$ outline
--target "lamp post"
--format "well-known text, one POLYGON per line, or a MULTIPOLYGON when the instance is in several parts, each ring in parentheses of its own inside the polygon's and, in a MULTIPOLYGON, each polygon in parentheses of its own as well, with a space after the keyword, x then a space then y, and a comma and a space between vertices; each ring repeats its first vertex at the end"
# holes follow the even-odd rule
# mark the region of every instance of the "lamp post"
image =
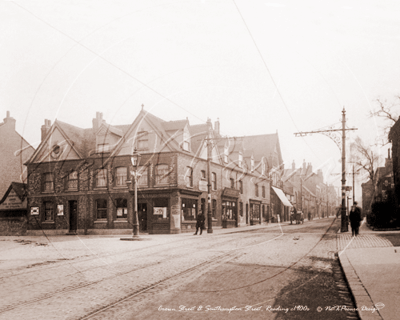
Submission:
POLYGON ((133 167, 133 171, 130 171, 130 172, 132 180, 128 180, 126 182, 130 195, 132 191, 130 187, 133 179, 134 185, 134 203, 133 224, 133 237, 131 238, 121 238, 121 240, 142 240, 139 236, 139 225, 138 212, 137 189, 137 185, 138 179, 141 175, 138 171, 139 164, 141 159, 141 154, 137 152, 136 148, 135 148, 133 153, 131 156, 131 162, 133 167))

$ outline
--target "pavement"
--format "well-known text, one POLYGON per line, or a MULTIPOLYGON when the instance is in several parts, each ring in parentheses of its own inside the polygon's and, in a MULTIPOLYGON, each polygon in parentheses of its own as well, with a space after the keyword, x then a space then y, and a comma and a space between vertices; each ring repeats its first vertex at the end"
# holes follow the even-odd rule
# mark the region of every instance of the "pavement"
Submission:
POLYGON ((389 320, 400 319, 400 247, 393 246, 391 242, 384 237, 385 234, 392 234, 396 233, 400 235, 400 231, 372 231, 363 220, 360 230, 360 234, 352 238, 350 226, 348 232, 338 234, 338 254, 340 262, 351 291, 353 295, 359 316, 363 320, 375 320, 380 319, 389 320))

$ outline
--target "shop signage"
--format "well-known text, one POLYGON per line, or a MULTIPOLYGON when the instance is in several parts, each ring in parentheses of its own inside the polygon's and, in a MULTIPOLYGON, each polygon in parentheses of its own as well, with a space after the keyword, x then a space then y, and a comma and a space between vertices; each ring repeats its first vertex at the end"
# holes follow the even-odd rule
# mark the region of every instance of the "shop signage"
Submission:
POLYGON ((223 196, 235 198, 238 198, 239 196, 239 190, 234 189, 230 188, 225 188, 223 192, 223 196))
POLYGON ((39 215, 39 207, 31 207, 31 215, 39 215))
POLYGON ((26 200, 22 201, 20 199, 16 193, 13 189, 11 189, 7 197, 4 201, 4 202, 0 204, 0 209, 4 209, 8 210, 13 209, 26 209, 27 207, 26 200))
POLYGON ((207 182, 202 180, 200 181, 199 182, 199 190, 204 191, 208 191, 207 184, 207 182))
POLYGON ((164 218, 167 218, 167 207, 154 207, 154 209, 153 214, 156 215, 160 215, 164 218))

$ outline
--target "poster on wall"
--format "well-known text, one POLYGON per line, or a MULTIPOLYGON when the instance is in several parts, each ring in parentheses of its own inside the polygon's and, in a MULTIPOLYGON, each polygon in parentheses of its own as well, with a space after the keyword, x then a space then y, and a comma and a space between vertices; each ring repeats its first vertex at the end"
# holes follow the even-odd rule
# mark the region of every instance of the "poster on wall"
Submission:
POLYGON ((39 215, 39 207, 31 207, 31 215, 39 215))
POLYGON ((57 205, 57 215, 59 216, 63 216, 64 214, 63 207, 62 203, 61 205, 57 205))
POLYGON ((154 213, 152 214, 156 215, 160 215, 164 218, 167 218, 167 207, 154 207, 154 211, 153 211, 154 213))

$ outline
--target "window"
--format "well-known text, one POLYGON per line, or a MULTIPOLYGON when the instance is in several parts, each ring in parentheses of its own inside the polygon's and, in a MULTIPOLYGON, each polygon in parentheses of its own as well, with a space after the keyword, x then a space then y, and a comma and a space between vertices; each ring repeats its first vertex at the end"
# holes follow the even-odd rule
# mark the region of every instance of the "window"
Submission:
POLYGON ((168 168, 169 170, 168 165, 162 164, 156 166, 156 184, 168 184, 168 173, 169 175, 168 168))
POLYGON ((99 153, 108 152, 110 151, 110 147, 108 143, 103 143, 105 144, 98 144, 97 147, 97 152, 99 153))
POLYGON ((97 199, 96 202, 96 215, 97 219, 106 219, 107 217, 107 200, 105 199, 97 199))
POLYGON ((46 192, 50 192, 54 191, 54 177, 53 173, 45 173, 44 176, 44 180, 43 191, 46 192))
POLYGON ((258 197, 259 195, 259 189, 258 184, 255 184, 255 196, 258 197))
POLYGON ((201 179, 204 180, 206 179, 206 171, 205 170, 201 170, 201 179))
POLYGON ((186 151, 189 151, 189 147, 190 147, 189 143, 190 135, 188 131, 189 130, 184 130, 183 135, 182 149, 186 151))
POLYGON ((149 148, 148 137, 148 133, 146 132, 140 132, 138 133, 137 148, 139 150, 148 150, 149 148))
POLYGON ((44 202, 45 211, 44 214, 44 221, 53 221, 53 216, 54 207, 53 202, 47 201, 49 202, 44 202))
POLYGON ((243 216, 243 202, 240 202, 239 205, 239 213, 242 218, 243 216))
POLYGON ((243 194, 243 181, 240 180, 239 183, 239 190, 240 194, 243 194))
POLYGON ((68 182, 67 189, 70 190, 78 190, 78 172, 76 171, 72 171, 68 176, 68 182))
POLYGON ((262 197, 265 198, 265 186, 262 186, 262 197))
POLYGON ((128 218, 127 217, 127 212, 128 214, 127 207, 127 199, 125 199, 119 198, 121 199, 116 199, 115 203, 116 207, 117 218, 124 219, 128 218))
POLYGON ((222 213, 223 217, 226 217, 227 219, 236 220, 236 202, 232 201, 227 201, 223 200, 222 203, 222 213))
POLYGON ((115 182, 116 186, 122 187, 120 186, 126 186, 127 176, 127 167, 118 167, 117 169, 116 167, 115 182))
POLYGON ((165 219, 169 219, 169 212, 168 207, 169 205, 168 198, 156 198, 158 199, 154 199, 153 216, 153 220, 165 219))
POLYGON ((224 162, 227 163, 228 161, 228 145, 225 145, 224 150, 224 162))
POLYGON ((263 159, 262 166, 262 175, 264 176, 266 172, 266 165, 264 160, 263 159))
POLYGON ((211 177, 212 179, 212 183, 211 181, 212 186, 212 190, 217 190, 217 180, 216 173, 213 172, 211 177))
POLYGON ((240 152, 239 154, 238 165, 241 169, 242 168, 243 162, 243 156, 240 152))
POLYGON ((96 182, 96 186, 99 187, 106 187, 107 181, 107 169, 98 169, 97 171, 96 182))
POLYGON ((253 155, 251 158, 251 172, 253 172, 255 168, 255 165, 253 155))
POLYGON ((197 200, 195 199, 190 199, 182 198, 182 213, 183 221, 191 221, 196 220, 197 216, 197 200))
POLYGON ((230 188, 234 188, 234 179, 232 178, 230 178, 230 188))
POLYGON ((186 185, 189 187, 193 187, 193 169, 191 167, 187 167, 186 171, 186 175, 185 179, 186 181, 186 185))
POLYGON ((215 218, 216 218, 216 213, 217 201, 218 200, 214 199, 212 201, 212 217, 215 218))
POLYGON ((138 171, 140 175, 137 180, 138 184, 138 186, 147 187, 148 185, 148 167, 146 166, 142 166, 138 171))

